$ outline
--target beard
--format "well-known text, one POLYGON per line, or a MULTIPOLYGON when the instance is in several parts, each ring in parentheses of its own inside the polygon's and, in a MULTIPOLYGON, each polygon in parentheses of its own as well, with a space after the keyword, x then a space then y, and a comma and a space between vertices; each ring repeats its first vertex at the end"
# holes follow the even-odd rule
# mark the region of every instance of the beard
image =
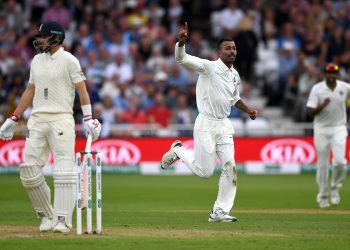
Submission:
POLYGON ((235 57, 231 57, 221 58, 221 60, 226 64, 233 64, 235 60, 236 57, 234 56, 235 57))

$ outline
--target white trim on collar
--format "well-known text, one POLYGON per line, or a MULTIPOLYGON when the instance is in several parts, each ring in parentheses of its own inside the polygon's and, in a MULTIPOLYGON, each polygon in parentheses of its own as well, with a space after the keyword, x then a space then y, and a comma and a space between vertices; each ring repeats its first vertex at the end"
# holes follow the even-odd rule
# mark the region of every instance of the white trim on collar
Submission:
POLYGON ((231 68, 228 68, 226 64, 225 65, 221 59, 220 57, 217 61, 221 68, 225 71, 233 71, 234 68, 233 67, 232 65, 231 68))
POLYGON ((64 48, 62 47, 60 48, 52 55, 49 56, 51 57, 49 58, 54 59, 61 54, 64 50, 64 48))

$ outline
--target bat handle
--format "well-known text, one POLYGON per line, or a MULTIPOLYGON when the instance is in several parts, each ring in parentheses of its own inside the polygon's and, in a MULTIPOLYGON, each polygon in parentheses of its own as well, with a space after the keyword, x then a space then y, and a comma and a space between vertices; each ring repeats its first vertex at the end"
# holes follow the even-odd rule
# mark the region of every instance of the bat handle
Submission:
POLYGON ((91 150, 92 138, 93 137, 89 134, 87 138, 85 149, 85 152, 90 152, 91 150))

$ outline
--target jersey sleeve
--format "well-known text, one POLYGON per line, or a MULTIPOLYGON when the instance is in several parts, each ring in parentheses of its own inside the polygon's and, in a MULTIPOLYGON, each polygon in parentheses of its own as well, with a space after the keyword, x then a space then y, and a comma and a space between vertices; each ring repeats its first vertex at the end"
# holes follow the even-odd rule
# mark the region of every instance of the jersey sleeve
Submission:
POLYGON ((178 43, 176 43, 175 48, 175 59, 177 63, 183 66, 188 69, 193 70, 201 74, 206 74, 207 70, 206 69, 206 63, 208 60, 203 59, 187 54, 185 50, 185 45, 181 47, 178 46, 178 43))
POLYGON ((34 84, 34 76, 32 71, 32 67, 30 67, 30 72, 28 84, 34 84))
POLYGON ((85 80, 86 80, 86 78, 83 72, 79 62, 77 58, 73 57, 69 64, 69 73, 71 81, 75 84, 76 84, 85 80))
POLYGON ((36 56, 35 55, 32 61, 30 66, 29 79, 28 84, 34 84, 35 82, 33 70, 34 64, 36 60, 36 56))
POLYGON ((316 86, 312 87, 308 100, 306 106, 309 108, 316 108, 318 105, 318 98, 317 91, 315 87, 316 86))
POLYGON ((234 106, 239 99, 240 101, 240 96, 239 89, 241 84, 241 80, 239 76, 238 75, 238 80, 237 78, 238 83, 237 83, 235 91, 233 93, 233 99, 231 105, 234 106))

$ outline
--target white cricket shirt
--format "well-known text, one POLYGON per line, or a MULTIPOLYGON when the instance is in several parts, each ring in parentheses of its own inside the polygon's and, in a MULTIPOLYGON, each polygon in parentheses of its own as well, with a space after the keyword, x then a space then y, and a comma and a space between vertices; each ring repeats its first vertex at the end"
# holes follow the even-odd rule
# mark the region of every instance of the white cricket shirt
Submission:
POLYGON ((35 90, 31 118, 43 122, 52 121, 69 118, 72 118, 75 93, 75 84, 85 80, 86 79, 83 73, 78 59, 68 52, 61 48, 52 55, 45 53, 37 54, 33 59, 31 64, 29 84, 35 84, 35 90))
POLYGON ((187 68, 195 71, 199 73, 199 77, 197 81, 196 92, 196 100, 199 113, 207 117, 217 119, 224 119, 230 114, 232 106, 240 99, 239 92, 240 78, 238 72, 233 67, 229 68, 219 59, 215 61, 211 61, 193 56, 189 55, 185 52, 185 46, 179 48, 176 42, 175 51, 175 58, 177 63, 187 68))
POLYGON ((342 126, 346 125, 346 106, 345 104, 346 100, 350 95, 350 85, 343 81, 337 80, 335 89, 332 91, 327 85, 325 81, 320 82, 314 85, 311 90, 306 106, 310 108, 315 108, 322 104, 326 98, 330 98, 330 103, 318 114, 314 118, 314 125, 315 129, 329 129, 329 127, 333 127, 342 126))

